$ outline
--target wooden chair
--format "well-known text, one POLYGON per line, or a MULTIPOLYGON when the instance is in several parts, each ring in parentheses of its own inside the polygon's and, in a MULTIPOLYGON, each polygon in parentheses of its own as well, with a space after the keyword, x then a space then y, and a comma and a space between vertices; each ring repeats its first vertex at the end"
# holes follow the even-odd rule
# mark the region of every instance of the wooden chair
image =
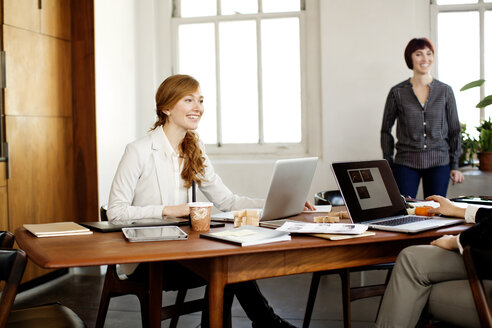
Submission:
MULTIPOLYGON (((147 283, 123 278, 118 275, 116 265, 108 265, 102 292, 96 323, 96 328, 103 328, 109 306, 110 298, 125 295, 136 295, 140 301, 142 324, 143 327, 148 327, 148 306, 149 302, 148 297, 148 293, 149 287, 147 283)), ((184 302, 186 295, 187 289, 178 290, 175 304, 163 307, 161 311, 161 320, 165 320, 171 318, 170 328, 176 327, 178 322, 179 316, 204 310, 205 303, 205 299, 200 299, 184 302)), ((107 209, 104 204, 100 209, 101 221, 108 221, 107 209)))
POLYGON ((0 281, 5 281, 5 285, 0 298, 0 328, 17 327, 15 328, 32 327, 41 327, 64 328, 71 327, 78 328, 86 327, 83 321, 70 309, 58 303, 44 305, 17 309, 12 309, 19 285, 25 269, 27 258, 25 252, 21 250, 3 249, 0 252, 0 281))
POLYGON ((492 310, 485 292, 482 280, 492 280, 492 251, 488 251, 471 248, 470 246, 465 246, 463 254, 464 261, 468 276, 469 283, 471 288, 481 326, 482 327, 492 327, 492 310))
POLYGON ((11 249, 13 246, 15 240, 14 236, 11 232, 7 231, 0 231, 0 249, 11 249))
MULTIPOLYGON (((333 270, 314 272, 311 283, 303 324, 303 328, 308 328, 309 326, 321 276, 332 274, 336 274, 340 275, 342 286, 343 318, 344 322, 344 327, 351 327, 351 302, 360 299, 384 295, 385 289, 389 281, 394 263, 382 264, 365 266, 347 269, 333 270), (371 285, 355 287, 351 287, 350 280, 350 272, 356 272, 371 271, 373 270, 388 270, 384 284, 371 285)), ((315 205, 323 205, 344 206, 343 198, 339 190, 321 191, 315 195, 315 205)))

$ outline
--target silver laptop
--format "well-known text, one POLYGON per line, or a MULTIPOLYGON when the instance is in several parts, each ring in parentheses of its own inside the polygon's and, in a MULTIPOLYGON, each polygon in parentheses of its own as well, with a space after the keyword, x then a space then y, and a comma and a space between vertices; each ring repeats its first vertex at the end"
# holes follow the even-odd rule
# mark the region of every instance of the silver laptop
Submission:
MULTIPOLYGON (((317 164, 318 157, 312 157, 308 158, 302 158, 277 160, 275 164, 273 173, 264 206, 260 213, 261 221, 277 219, 296 215, 302 212, 311 186, 317 164)), ((232 222, 234 219, 233 212, 222 212, 224 213, 212 214, 212 221, 223 221, 232 222)))
POLYGON ((332 169, 353 223, 365 224, 374 229, 399 232, 414 233, 465 222, 461 219, 455 219, 435 217, 426 217, 407 214, 405 203, 401 196, 390 167, 386 160, 376 160, 372 161, 332 163, 332 169))

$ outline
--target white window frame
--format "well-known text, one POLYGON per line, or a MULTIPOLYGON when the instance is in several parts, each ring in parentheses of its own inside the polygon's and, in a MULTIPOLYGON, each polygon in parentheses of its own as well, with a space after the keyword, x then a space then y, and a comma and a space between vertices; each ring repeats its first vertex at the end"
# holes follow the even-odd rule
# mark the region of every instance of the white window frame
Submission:
MULTIPOLYGON (((478 3, 468 4, 446 5, 437 5, 437 0, 431 0, 431 35, 433 40, 435 40, 435 45, 438 49, 438 33, 437 29, 438 23, 438 14, 445 12, 459 12, 474 11, 479 13, 480 27, 479 25, 480 41, 480 79, 484 79, 485 75, 485 65, 484 46, 485 42, 484 36, 485 32, 484 25, 484 13, 488 10, 492 10, 492 2, 486 3, 482 0, 478 0, 478 3)), ((477 103, 485 97, 485 87, 483 84, 480 88, 480 99, 477 99, 477 103)), ((480 107, 480 121, 485 120, 485 109, 480 107)), ((439 59, 437 55, 435 59, 436 67, 439 59)), ((488 63, 492 65, 492 60, 488 63)), ((438 78, 438 71, 437 76, 438 78)))
MULTIPOLYGON (((301 0, 301 12, 266 13, 204 17, 183 18, 172 15, 171 21, 172 49, 172 70, 175 74, 178 66, 179 41, 177 37, 179 25, 185 23, 215 23, 215 36, 218 40, 218 23, 226 21, 255 20, 258 27, 262 19, 299 17, 301 47, 300 51, 301 87, 301 143, 262 143, 263 134, 262 119, 260 115, 260 139, 258 143, 252 144, 206 144, 207 154, 217 158, 231 158, 260 155, 264 158, 276 158, 310 156, 319 156, 321 152, 321 102, 320 91, 321 87, 320 42, 319 0, 301 0)), ((218 137, 220 141, 220 96, 219 79, 217 79, 217 121, 218 137)), ((261 97, 261 80, 258 84, 259 95, 259 110, 260 114, 262 110, 261 97)), ((257 46, 261 48, 261 39, 257 37, 257 46)), ((261 63, 257 68, 261 77, 261 63)), ((216 53, 218 53, 218 42, 216 42, 216 53)), ((220 76, 218 70, 216 66, 216 76, 220 76)), ((262 62, 258 55, 258 63, 262 62)), ((174 10, 180 10, 175 5, 174 10)), ((218 10, 220 1, 218 0, 218 10)))

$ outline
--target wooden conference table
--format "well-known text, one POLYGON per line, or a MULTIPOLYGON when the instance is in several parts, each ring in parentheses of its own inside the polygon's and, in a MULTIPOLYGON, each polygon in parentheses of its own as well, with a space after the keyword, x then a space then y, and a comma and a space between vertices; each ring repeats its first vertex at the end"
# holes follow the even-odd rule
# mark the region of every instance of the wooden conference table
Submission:
MULTIPOLYGON (((393 262, 400 250, 408 246, 418 244, 426 244, 437 237, 446 234, 456 234, 466 229, 467 225, 459 225, 410 235, 406 234, 378 231, 374 236, 336 241, 332 241, 309 236, 293 236, 291 241, 243 247, 199 237, 199 233, 190 231, 189 226, 182 229, 189 234, 188 240, 131 243, 126 240, 121 232, 105 233, 95 232, 91 235, 44 238, 37 238, 23 228, 15 230, 16 241, 32 261, 41 267, 55 269, 72 267, 95 266, 113 264, 149 262, 150 299, 149 309, 150 327, 161 327, 160 310, 162 303, 162 268, 161 261, 176 260, 203 276, 209 282, 210 328, 222 327, 224 287, 228 284, 251 280, 326 270, 346 268, 382 263, 393 262)), ((312 221, 313 213, 296 216, 295 219, 312 221)), ((214 228, 215 232, 225 228, 214 228)))

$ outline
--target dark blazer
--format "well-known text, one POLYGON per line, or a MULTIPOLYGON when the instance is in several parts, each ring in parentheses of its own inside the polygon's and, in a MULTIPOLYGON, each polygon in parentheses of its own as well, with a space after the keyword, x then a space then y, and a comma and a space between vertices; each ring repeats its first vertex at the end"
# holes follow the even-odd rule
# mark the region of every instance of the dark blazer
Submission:
POLYGON ((468 229, 462 232, 460 236, 460 242, 463 248, 468 245, 474 248, 492 250, 492 208, 480 208, 477 212, 475 218, 476 224, 468 229))

